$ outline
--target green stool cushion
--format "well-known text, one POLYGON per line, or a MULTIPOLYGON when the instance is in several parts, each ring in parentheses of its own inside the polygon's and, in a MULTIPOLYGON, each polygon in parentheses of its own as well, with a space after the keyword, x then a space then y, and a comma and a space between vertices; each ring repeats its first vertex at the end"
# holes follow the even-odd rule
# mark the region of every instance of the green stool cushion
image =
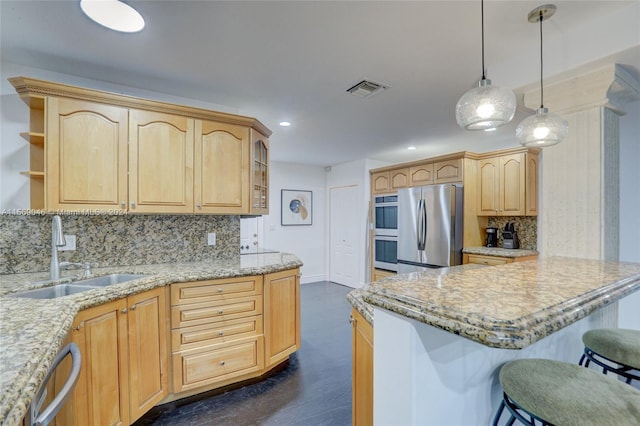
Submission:
POLYGON ((590 330, 583 334, 582 339, 585 346, 598 354, 603 356, 611 360, 634 368, 640 370, 640 330, 620 329, 614 329, 609 328, 590 330))
POLYGON ((521 407, 528 412, 556 425, 571 425, 582 426, 586 425, 613 426, 640 424, 640 391, 627 384, 620 382, 614 378, 586 368, 564 362, 542 359, 523 359, 506 363, 500 371, 499 378, 504 392, 521 407))

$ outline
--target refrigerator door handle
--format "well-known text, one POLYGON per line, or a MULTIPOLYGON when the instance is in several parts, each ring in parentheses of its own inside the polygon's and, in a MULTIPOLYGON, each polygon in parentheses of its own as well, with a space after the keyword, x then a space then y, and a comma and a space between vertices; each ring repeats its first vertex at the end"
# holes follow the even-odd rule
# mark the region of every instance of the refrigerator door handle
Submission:
POLYGON ((425 204, 424 199, 420 199, 418 204, 417 227, 417 239, 418 247, 417 247, 419 251, 424 251, 426 243, 426 208, 425 204))

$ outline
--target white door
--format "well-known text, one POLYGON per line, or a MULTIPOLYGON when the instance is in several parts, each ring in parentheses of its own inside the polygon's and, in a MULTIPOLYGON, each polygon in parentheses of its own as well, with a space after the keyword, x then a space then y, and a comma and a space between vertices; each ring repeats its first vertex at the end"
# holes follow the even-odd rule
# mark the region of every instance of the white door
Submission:
POLYGON ((257 253, 259 245, 258 217, 240 218, 240 254, 253 253, 257 253))
POLYGON ((359 239, 360 231, 361 202, 360 190, 358 186, 349 186, 345 187, 330 188, 330 281, 356 288, 358 284, 358 272, 359 258, 357 254, 360 249, 359 239))

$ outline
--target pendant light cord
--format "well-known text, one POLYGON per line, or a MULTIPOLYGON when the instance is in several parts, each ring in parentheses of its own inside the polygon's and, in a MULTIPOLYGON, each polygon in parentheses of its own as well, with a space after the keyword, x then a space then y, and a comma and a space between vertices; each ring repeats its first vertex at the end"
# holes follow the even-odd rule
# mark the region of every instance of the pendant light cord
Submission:
POLYGON ((543 34, 542 29, 543 15, 543 11, 539 11, 540 33, 540 75, 541 73, 540 82, 541 100, 541 104, 540 108, 544 108, 544 104, 543 99, 544 99, 543 86, 543 34))
POLYGON ((484 11, 483 0, 481 0, 481 30, 482 52, 482 80, 486 80, 485 71, 485 62, 484 41, 484 11))

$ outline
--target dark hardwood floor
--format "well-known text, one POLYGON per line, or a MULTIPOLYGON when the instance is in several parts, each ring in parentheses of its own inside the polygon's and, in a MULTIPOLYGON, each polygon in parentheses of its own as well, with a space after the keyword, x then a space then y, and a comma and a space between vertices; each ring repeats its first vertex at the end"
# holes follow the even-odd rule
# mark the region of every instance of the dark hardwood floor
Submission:
POLYGON ((301 285, 301 321, 302 347, 296 354, 292 355, 288 364, 283 370, 263 381, 207 398, 187 403, 178 401, 156 407, 136 422, 134 426, 159 425, 184 426, 214 425, 218 426, 231 425, 302 425, 306 426, 323 425, 339 426, 351 424, 351 327, 348 322, 351 306, 344 297, 352 288, 328 282, 319 282, 301 285))

